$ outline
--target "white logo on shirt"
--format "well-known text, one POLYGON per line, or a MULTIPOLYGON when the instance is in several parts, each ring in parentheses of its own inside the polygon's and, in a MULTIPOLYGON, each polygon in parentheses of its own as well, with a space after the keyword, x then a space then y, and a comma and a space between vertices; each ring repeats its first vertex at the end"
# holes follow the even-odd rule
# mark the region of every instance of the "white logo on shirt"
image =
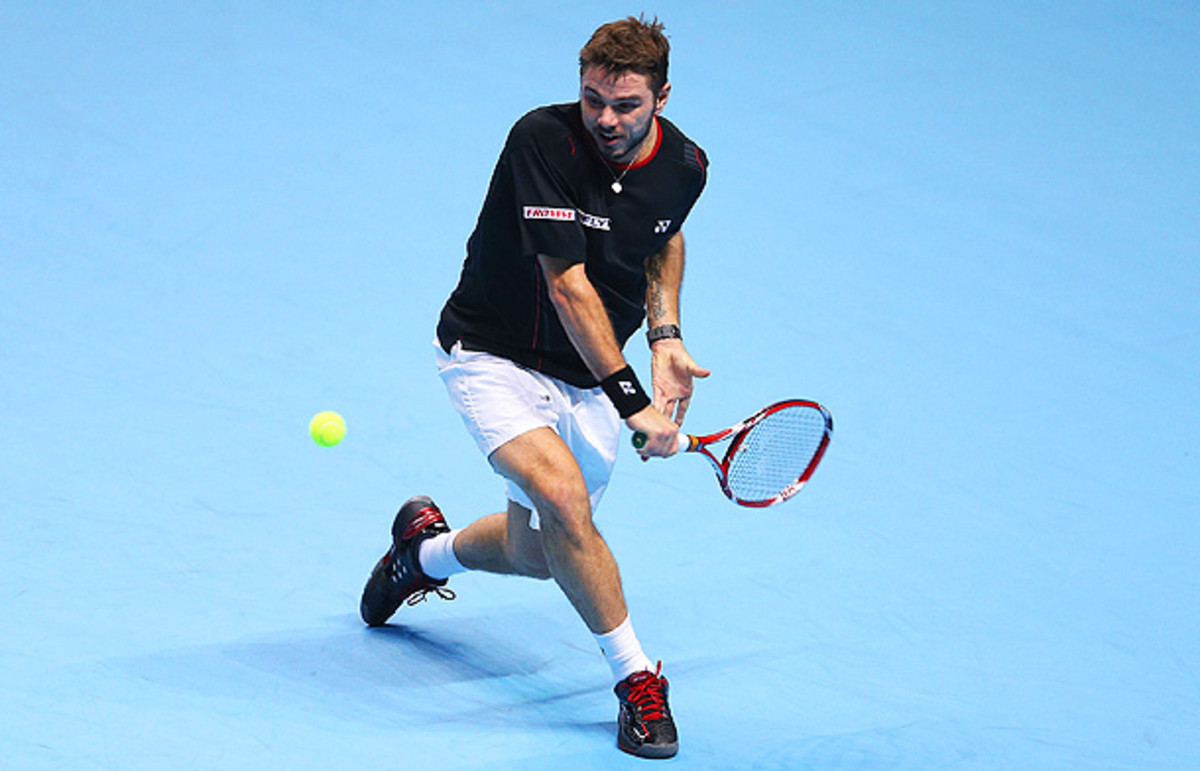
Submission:
POLYGON ((579 222, 586 227, 604 231, 611 231, 611 222, 609 218, 590 214, 579 210, 579 222))
POLYGON ((579 210, 563 208, 536 206, 524 206, 523 211, 524 219, 531 220, 578 221, 582 225, 596 230, 611 231, 611 222, 610 218, 595 215, 579 210))
POLYGON ((669 229, 671 225, 671 220, 667 219, 668 220, 658 220, 654 232, 658 234, 666 233, 669 229))
POLYGON ((524 219, 537 220, 543 219, 547 220, 574 221, 576 217, 576 213, 575 209, 531 206, 524 206, 524 219))

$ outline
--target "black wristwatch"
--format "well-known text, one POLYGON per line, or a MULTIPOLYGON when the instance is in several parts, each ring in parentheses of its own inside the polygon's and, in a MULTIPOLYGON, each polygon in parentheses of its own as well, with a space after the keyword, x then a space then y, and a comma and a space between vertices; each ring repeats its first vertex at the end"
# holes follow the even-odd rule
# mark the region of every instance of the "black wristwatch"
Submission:
POLYGON ((646 332, 647 341, 651 344, 659 340, 668 339, 682 339, 680 327, 674 324, 666 324, 651 328, 646 332))

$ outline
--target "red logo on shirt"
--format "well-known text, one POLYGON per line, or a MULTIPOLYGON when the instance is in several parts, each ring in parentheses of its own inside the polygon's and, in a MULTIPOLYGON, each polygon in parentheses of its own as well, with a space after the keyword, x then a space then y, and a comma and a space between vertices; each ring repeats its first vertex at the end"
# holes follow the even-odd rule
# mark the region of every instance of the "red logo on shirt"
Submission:
POLYGON ((574 221, 576 217, 576 211, 573 209, 530 206, 524 207, 524 218, 533 220, 540 219, 566 221, 574 221))

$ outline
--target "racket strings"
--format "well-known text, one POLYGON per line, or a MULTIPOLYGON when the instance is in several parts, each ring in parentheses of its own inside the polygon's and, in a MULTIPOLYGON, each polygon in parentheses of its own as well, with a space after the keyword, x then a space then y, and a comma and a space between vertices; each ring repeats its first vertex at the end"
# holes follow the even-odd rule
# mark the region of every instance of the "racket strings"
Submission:
POLYGON ((766 501, 794 492, 823 443, 827 429, 826 417, 820 410, 798 404, 772 413, 745 430, 741 443, 735 447, 729 462, 727 478, 729 490, 735 498, 745 501, 766 501))

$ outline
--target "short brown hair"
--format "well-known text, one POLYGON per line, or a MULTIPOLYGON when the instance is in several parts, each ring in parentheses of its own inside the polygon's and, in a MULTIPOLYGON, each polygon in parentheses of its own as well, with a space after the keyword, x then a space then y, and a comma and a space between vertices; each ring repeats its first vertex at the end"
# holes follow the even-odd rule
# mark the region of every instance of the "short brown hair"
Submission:
POLYGON ((664 26, 656 17, 651 21, 631 16, 625 19, 606 24, 597 29, 580 52, 579 60, 581 76, 589 66, 595 66, 613 74, 632 72, 648 76, 651 91, 657 94, 667 82, 669 43, 663 32, 664 26))

